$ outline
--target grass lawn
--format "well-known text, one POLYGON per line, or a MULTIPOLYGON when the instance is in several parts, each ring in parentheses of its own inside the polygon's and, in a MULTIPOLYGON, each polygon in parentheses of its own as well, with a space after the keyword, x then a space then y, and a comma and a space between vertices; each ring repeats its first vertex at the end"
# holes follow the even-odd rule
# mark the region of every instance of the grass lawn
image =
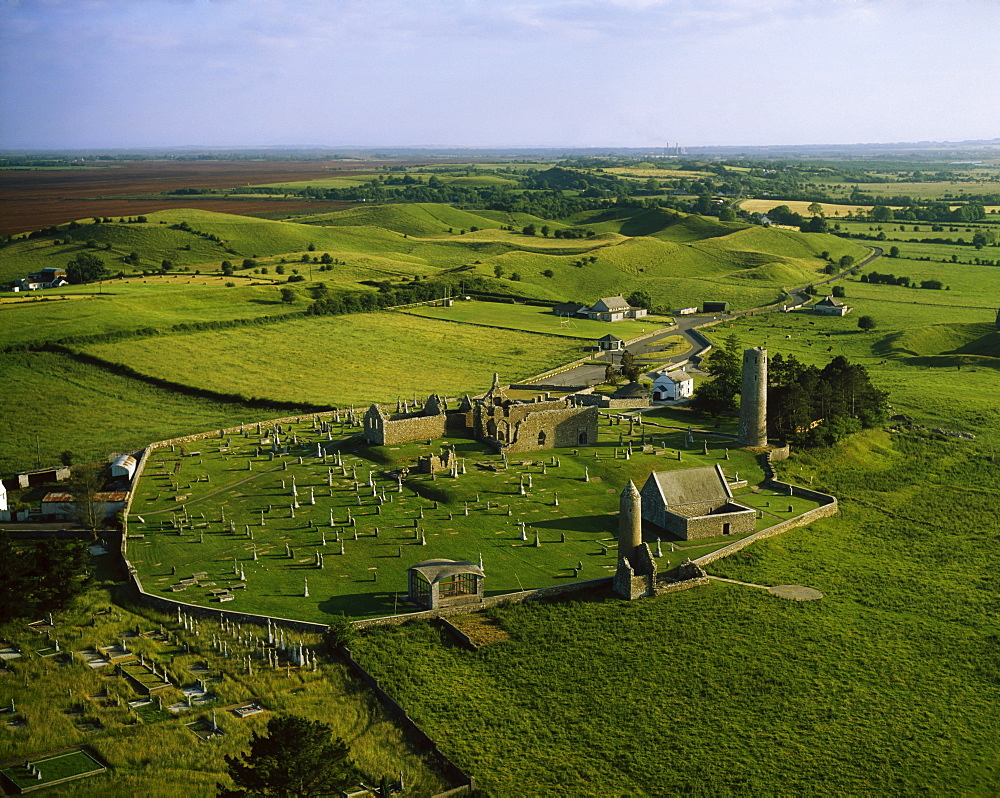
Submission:
POLYGON ((591 340, 610 334, 628 340, 657 329, 663 324, 669 324, 671 320, 664 317, 656 317, 636 321, 626 320, 613 323, 555 316, 549 309, 530 305, 517 305, 488 302, 458 302, 450 308, 431 306, 423 306, 405 311, 412 314, 430 318, 566 336, 591 340))
POLYGON ((246 396, 344 406, 396 401, 397 397, 410 398, 414 393, 423 399, 432 392, 453 397, 486 390, 496 370, 508 382, 525 378, 584 355, 580 345, 570 340, 513 331, 497 331, 394 313, 372 313, 335 317, 315 317, 275 325, 173 335, 168 340, 152 338, 83 347, 85 351, 111 361, 125 363, 141 372, 183 384, 246 396))
MULTIPOLYGON (((667 443, 667 453, 614 457, 619 432, 628 427, 601 425, 605 443, 573 452, 566 450, 512 456, 506 472, 500 457, 472 440, 449 440, 465 460, 467 473, 455 479, 410 473, 398 493, 395 472, 402 465, 414 469, 418 455, 437 451, 445 442, 369 448, 348 441, 329 443, 305 421, 292 427, 300 442, 290 455, 272 460, 252 427, 247 438, 209 439, 188 444, 185 451, 154 450, 133 503, 130 533, 143 536, 129 542, 129 558, 138 569, 146 590, 213 607, 207 589, 190 588, 178 593, 165 592, 177 579, 205 570, 221 588, 238 580, 241 568, 248 584, 226 608, 324 622, 337 612, 369 617, 404 612, 407 567, 428 558, 484 560, 488 594, 557 585, 573 577, 573 568, 583 561, 582 580, 612 575, 615 569, 618 495, 629 477, 641 485, 651 471, 722 463, 727 472, 756 483, 763 477, 752 455, 735 448, 726 462, 720 443, 711 443, 708 456, 702 454, 701 441, 689 449, 680 430, 654 432, 657 443, 667 443), (316 457, 316 442, 342 450, 343 469, 316 457), (192 526, 179 534, 173 522, 185 506, 192 526), (526 497, 519 496, 518 484, 530 476, 533 484, 526 497), (315 567, 317 551, 324 554, 324 569, 315 567), (521 540, 520 521, 527 525, 527 541, 521 540), (374 497, 368 475, 385 501, 374 497), (308 578, 310 597, 302 596, 308 578), (533 546, 536 531, 541 545, 533 546), (554 455, 562 464, 550 465, 554 455)), ((770 500, 763 527, 816 506, 807 502, 787 512, 788 499, 765 491, 746 498, 761 505, 770 500)), ((664 548, 661 570, 678 564, 684 555, 664 548)), ((700 555, 734 538, 698 542, 700 555)), ((638 426, 627 440, 641 441, 638 426)), ((342 426, 337 435, 354 431, 342 426)))

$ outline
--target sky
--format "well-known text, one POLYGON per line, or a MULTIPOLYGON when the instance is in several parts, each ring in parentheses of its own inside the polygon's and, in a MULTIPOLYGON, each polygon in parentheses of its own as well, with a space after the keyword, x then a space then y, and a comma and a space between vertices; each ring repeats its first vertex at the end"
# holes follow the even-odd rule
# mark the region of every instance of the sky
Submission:
POLYGON ((0 145, 1 149, 272 146, 633 147, 952 141, 1000 138, 1000 1, 990 0, 0 0, 0 145))

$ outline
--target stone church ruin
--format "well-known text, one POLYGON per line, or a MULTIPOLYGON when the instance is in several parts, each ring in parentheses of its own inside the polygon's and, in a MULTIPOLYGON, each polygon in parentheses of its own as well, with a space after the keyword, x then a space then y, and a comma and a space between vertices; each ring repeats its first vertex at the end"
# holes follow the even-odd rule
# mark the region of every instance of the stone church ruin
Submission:
MULTIPOLYGON (((494 374, 493 384, 483 397, 476 399, 464 397, 456 408, 448 409, 444 400, 436 394, 431 395, 420 410, 410 411, 408 406, 399 406, 396 413, 387 413, 374 403, 364 415, 364 436, 368 444, 374 446, 396 445, 452 435, 471 438, 490 445, 499 453, 510 454, 549 449, 594 445, 598 435, 598 407, 578 405, 572 397, 557 400, 523 401, 509 398, 500 385, 498 375, 494 374)), ((439 470, 442 465, 428 463, 428 469, 439 470)))

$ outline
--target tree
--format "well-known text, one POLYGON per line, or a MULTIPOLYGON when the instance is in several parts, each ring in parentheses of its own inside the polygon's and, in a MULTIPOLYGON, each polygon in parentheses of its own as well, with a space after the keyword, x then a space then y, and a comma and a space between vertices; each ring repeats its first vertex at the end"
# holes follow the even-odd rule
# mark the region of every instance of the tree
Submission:
POLYGON ((554 271, 551 269, 544 269, 541 274, 546 277, 549 278, 553 278, 554 276, 554 271))
POLYGON ((69 605, 75 597, 85 590, 89 580, 87 547, 79 541, 55 539, 44 540, 33 546, 15 547, 5 532, 0 532, 0 571, 5 575, 0 581, 0 622, 35 616, 39 613, 59 611, 69 605))
POLYGON ((832 295, 837 298, 842 298, 846 296, 845 288, 842 286, 834 286, 832 290, 832 295))
POLYGON ((839 265, 841 270, 845 270, 850 268, 854 265, 855 261, 854 257, 850 255, 843 255, 839 260, 839 265))
POLYGON ((250 741, 250 750, 238 757, 225 756, 228 772, 237 789, 227 789, 220 784, 217 795, 221 798, 241 798, 245 796, 295 796, 303 798, 341 794, 359 780, 360 774, 349 758, 349 746, 340 738, 334 738, 332 729, 328 724, 291 715, 278 715, 270 719, 265 736, 254 733, 250 741))
POLYGON ((504 270, 502 265, 498 263, 494 267, 494 274, 496 278, 503 278, 504 270))
POLYGON ((544 237, 548 237, 550 232, 550 227, 549 229, 548 225, 543 225, 540 229, 541 235, 544 237))
POLYGON ((631 306, 644 308, 648 310, 653 310, 653 301, 649 293, 643 289, 639 289, 634 291, 627 297, 627 301, 631 306))
POLYGON ((320 258, 320 262, 325 265, 330 265, 334 262, 332 256, 328 253, 324 253, 320 258))
POLYGON ((725 340, 723 347, 714 347, 705 360, 705 370, 715 378, 704 382, 695 390, 693 407, 713 415, 721 415, 734 414, 737 409, 736 397, 741 390, 742 372, 742 346, 734 333, 725 340))
POLYGON ((621 375, 631 382, 637 382, 641 369, 636 363, 633 353, 626 349, 622 352, 620 370, 621 375))
POLYGON ((527 236, 536 236, 536 227, 534 224, 530 224, 523 227, 522 233, 527 236))
POLYGON ((73 469, 67 488, 73 499, 72 503, 68 503, 63 509, 97 539, 99 530, 104 526, 106 520, 105 503, 97 497, 103 486, 103 469, 84 466, 73 469))
POLYGON ((232 276, 234 270, 232 263, 228 261, 224 261, 221 266, 222 271, 224 276, 232 276))
POLYGON ((823 206, 817 202, 812 202, 807 209, 808 213, 814 216, 824 216, 824 211, 823 206))
POLYGON ((59 457, 61 464, 67 467, 71 466, 75 457, 74 453, 69 450, 65 450, 60 453, 59 457))
POLYGON ((283 288, 280 290, 281 302, 287 304, 291 304, 295 302, 296 298, 295 292, 289 288, 283 288))
POLYGON ((889 257, 895 258, 899 256, 900 251, 898 246, 891 246, 889 250, 889 257))
POLYGON ((871 316, 865 315, 858 318, 858 327, 866 333, 875 328, 876 324, 875 320, 871 316))
POLYGON ((81 284, 98 280, 106 276, 107 270, 104 261, 90 253, 80 252, 74 259, 70 260, 66 267, 68 282, 75 284, 81 284))

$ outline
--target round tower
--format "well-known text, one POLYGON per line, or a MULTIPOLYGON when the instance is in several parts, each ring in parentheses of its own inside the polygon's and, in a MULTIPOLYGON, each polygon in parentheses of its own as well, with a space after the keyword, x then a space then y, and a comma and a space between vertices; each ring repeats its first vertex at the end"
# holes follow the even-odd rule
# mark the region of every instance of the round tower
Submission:
POLYGON ((633 553, 642 541, 641 495, 633 481, 630 479, 620 495, 619 532, 618 537, 619 559, 632 557, 633 553))
POLYGON ((744 349, 743 360, 738 443, 744 446, 762 447, 767 445, 767 350, 759 347, 744 349))

